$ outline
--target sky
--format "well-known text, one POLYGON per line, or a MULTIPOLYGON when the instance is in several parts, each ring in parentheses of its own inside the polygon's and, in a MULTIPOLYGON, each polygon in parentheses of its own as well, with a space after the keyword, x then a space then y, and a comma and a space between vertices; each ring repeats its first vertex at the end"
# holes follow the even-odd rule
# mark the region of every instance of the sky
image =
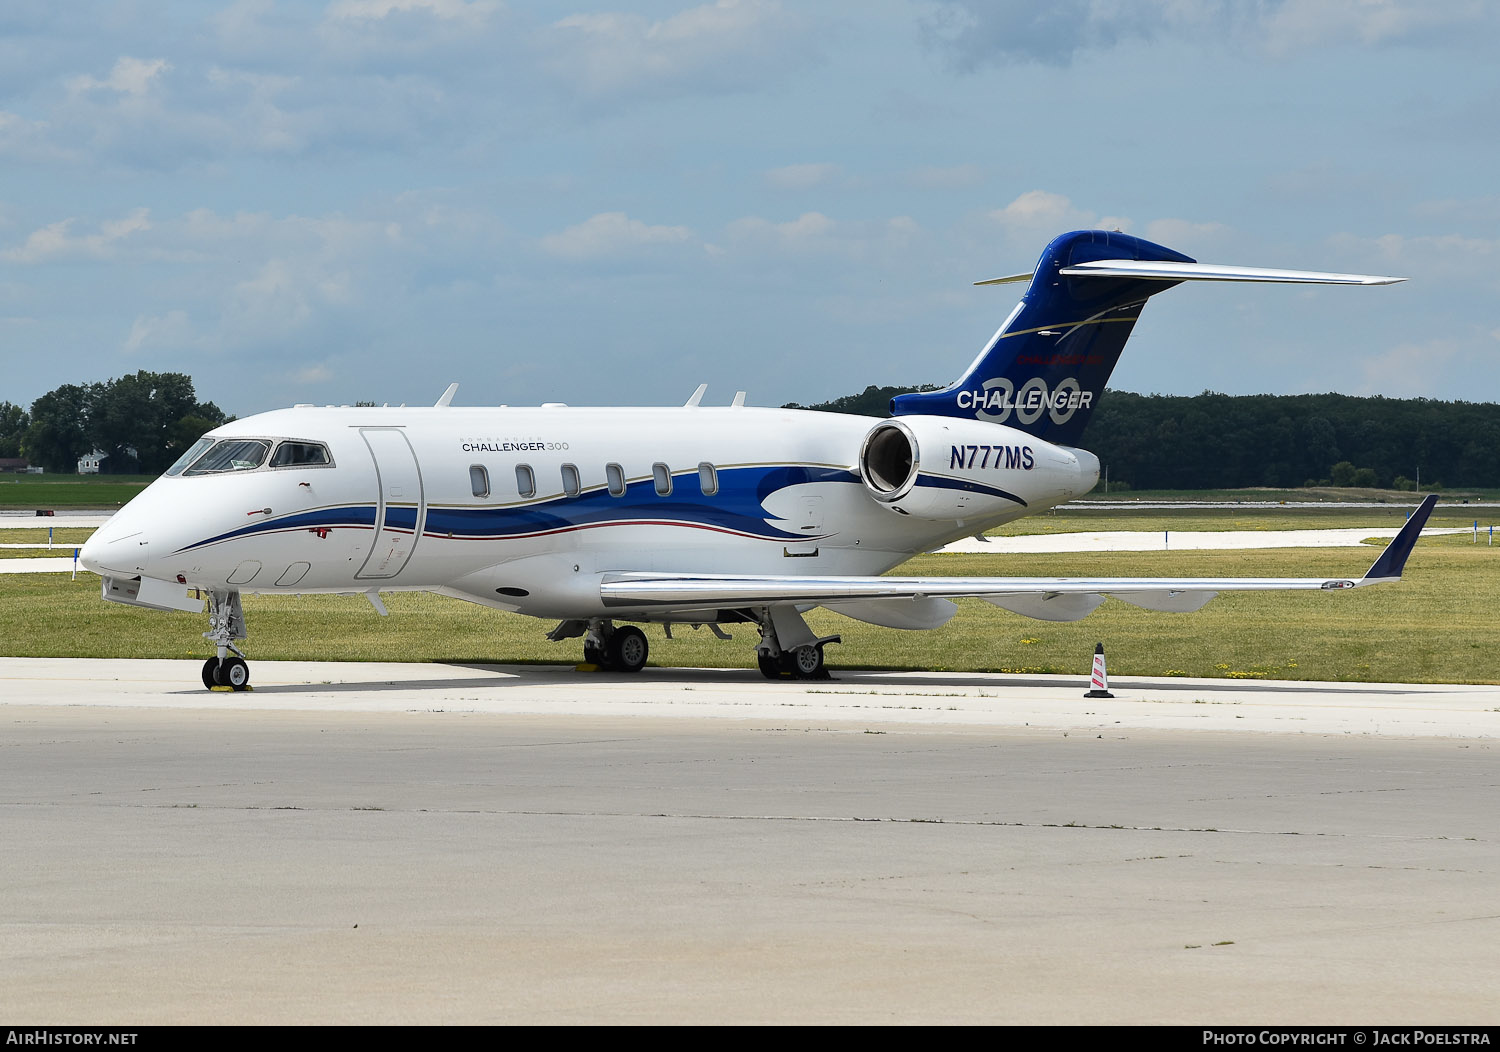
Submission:
POLYGON ((1150 302, 1111 384, 1146 394, 1339 392, 1500 402, 1500 62, 1500 5, 1460 0, 1112 0, 861 2, 381 0, 182 2, 7 0, 0 8, 0 399, 24 405, 61 384, 101 381, 143 369, 189 373, 200 396, 239 416, 299 403, 430 403, 458 380, 457 404, 679 404, 703 381, 715 405, 746 389, 750 404, 815 403, 876 385, 946 383, 958 377, 1014 305, 1019 286, 973 287, 974 281, 1029 269, 1052 236, 1076 228, 1124 229, 1208 262, 1409 276, 1408 283, 1378 287, 1184 285, 1150 302))

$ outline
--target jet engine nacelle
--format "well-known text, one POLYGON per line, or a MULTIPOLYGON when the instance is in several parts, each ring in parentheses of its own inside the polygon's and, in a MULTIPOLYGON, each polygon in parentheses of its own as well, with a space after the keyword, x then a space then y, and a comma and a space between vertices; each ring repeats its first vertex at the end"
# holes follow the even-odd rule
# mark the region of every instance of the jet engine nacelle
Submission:
POLYGON ((870 495, 896 513, 934 520, 960 520, 980 518, 1014 509, 1044 507, 1089 491, 1097 481, 1099 462, 1092 453, 1043 441, 1017 429, 986 422, 934 416, 907 416, 883 421, 867 433, 858 458, 861 477, 870 495))

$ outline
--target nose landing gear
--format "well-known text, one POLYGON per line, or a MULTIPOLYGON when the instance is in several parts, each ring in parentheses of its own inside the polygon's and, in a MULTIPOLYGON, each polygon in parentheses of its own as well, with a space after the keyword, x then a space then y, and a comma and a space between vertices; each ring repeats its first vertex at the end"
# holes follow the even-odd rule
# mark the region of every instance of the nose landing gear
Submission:
POLYGON ((247 662, 238 655, 222 659, 213 656, 205 662, 202 671, 202 681, 209 690, 218 687, 228 687, 236 691, 249 690, 249 671, 247 662))
POLYGON ((202 668, 202 681, 207 689, 229 688, 235 691, 249 690, 250 673, 247 662, 235 642, 245 640, 247 636, 239 591, 210 591, 209 596, 210 631, 202 634, 216 645, 217 655, 207 660, 202 668))

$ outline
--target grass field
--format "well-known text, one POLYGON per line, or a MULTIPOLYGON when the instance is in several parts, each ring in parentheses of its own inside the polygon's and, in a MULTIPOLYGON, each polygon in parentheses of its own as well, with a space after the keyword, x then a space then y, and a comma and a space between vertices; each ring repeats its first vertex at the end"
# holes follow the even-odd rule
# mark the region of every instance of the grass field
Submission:
MULTIPOLYGON (((1340 509, 1185 509, 1181 511, 1142 509, 1138 511, 1082 509, 1072 506, 1022 519, 988 532, 996 536, 1024 536, 1087 532, 1175 532, 1272 531, 1366 527, 1398 528, 1406 521, 1408 507, 1340 509)), ((1439 506, 1428 521, 1429 528, 1470 528, 1478 519, 1482 535, 1490 524, 1500 525, 1500 509, 1439 506)))
POLYGON ((26 549, 0 548, 0 558, 34 558, 38 557, 71 555, 73 548, 81 546, 95 531, 91 528, 53 528, 52 551, 47 550, 47 528, 10 529, 0 530, 0 543, 9 545, 20 544, 30 544, 36 547, 26 549))
MULTIPOLYGON (((1088 494, 1084 500, 1098 502, 1159 501, 1287 501, 1291 502, 1406 501, 1415 502, 1418 496, 1416 492, 1366 488, 1322 486, 1278 489, 1256 488, 1193 491, 1171 490, 1116 490, 1107 494, 1098 488, 1088 494)), ((1500 491, 1461 487, 1443 490, 1444 499, 1458 500, 1463 498, 1493 500, 1500 496, 1500 491)))
POLYGON ((153 480, 154 476, 9 475, 0 477, 0 508, 25 510, 67 507, 72 508, 115 508, 129 501, 153 480))
MULTIPOLYGON (((1112 674, 1298 680, 1500 683, 1500 549, 1455 537, 1424 540, 1417 546, 1402 583, 1342 593, 1251 593, 1223 595, 1193 615, 1149 612, 1111 600, 1082 622, 1059 624, 1026 619, 976 600, 962 601, 959 616, 937 632, 907 632, 878 628, 818 610, 808 617, 817 632, 843 634, 845 643, 828 649, 830 668, 970 670, 1087 675, 1095 642, 1104 642, 1112 674)), ((251 659, 577 663, 581 652, 577 639, 555 644, 542 638, 550 624, 423 593, 386 594, 390 617, 380 618, 362 597, 244 597, 251 659)), ((102 602, 96 576, 0 575, 0 655, 199 658, 208 656, 206 616, 151 611, 102 602)), ((1026 556, 936 555, 915 559, 899 572, 917 575, 1358 576, 1373 559, 1376 548, 1211 552, 1088 553, 1026 556)), ((750 668, 756 634, 750 626, 735 629, 732 643, 680 625, 669 642, 658 627, 647 627, 655 664, 750 668)))

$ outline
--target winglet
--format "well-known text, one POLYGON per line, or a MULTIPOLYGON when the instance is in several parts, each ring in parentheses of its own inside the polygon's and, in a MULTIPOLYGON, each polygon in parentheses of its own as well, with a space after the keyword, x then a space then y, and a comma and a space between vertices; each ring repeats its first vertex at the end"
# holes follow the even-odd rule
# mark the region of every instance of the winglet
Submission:
POLYGON ((696 407, 700 405, 708 386, 706 383, 700 383, 684 405, 684 407, 696 407))
POLYGON ((452 382, 446 389, 435 404, 435 407, 449 407, 460 385, 456 382, 452 382))
POLYGON ((1400 578, 1406 562, 1437 501, 1437 494, 1429 494, 1412 514, 1404 526, 1365 574, 1365 581, 1391 580, 1400 578))

